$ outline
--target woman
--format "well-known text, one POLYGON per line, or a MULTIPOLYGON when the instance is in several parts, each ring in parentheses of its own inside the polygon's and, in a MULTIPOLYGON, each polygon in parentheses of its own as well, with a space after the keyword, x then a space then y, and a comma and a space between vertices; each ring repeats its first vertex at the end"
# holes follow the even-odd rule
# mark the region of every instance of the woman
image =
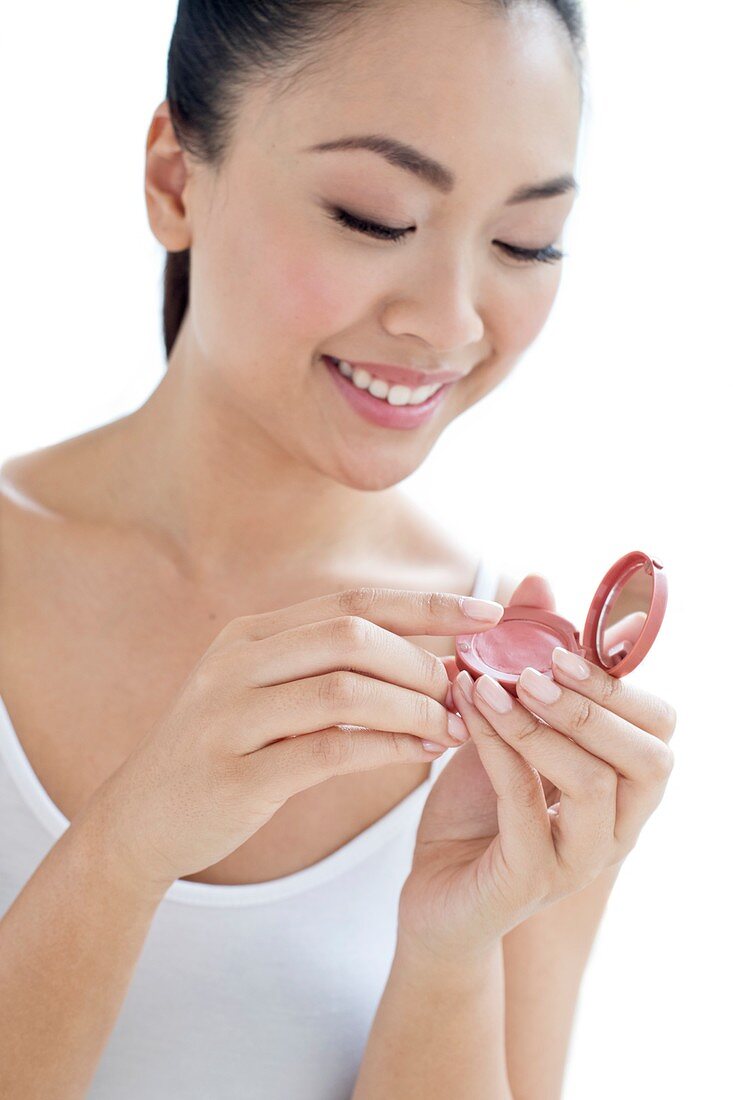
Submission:
POLYGON ((6 463, 2 472, 2 870, 0 1080, 3 1097, 348 1098, 558 1096, 578 983, 612 879, 662 794, 671 765, 672 706, 593 667, 584 680, 557 663, 557 701, 537 699, 529 669, 513 702, 484 677, 466 694, 452 658, 454 635, 495 624, 502 607, 469 605, 468 595, 554 606, 542 577, 503 584, 397 491, 450 421, 495 389, 542 328, 558 289, 561 230, 573 203, 572 172, 582 105, 580 13, 573 2, 197 2, 180 3, 169 58, 168 91, 147 135, 146 196, 151 229, 168 253, 165 287, 166 376, 139 410, 106 426, 6 463))

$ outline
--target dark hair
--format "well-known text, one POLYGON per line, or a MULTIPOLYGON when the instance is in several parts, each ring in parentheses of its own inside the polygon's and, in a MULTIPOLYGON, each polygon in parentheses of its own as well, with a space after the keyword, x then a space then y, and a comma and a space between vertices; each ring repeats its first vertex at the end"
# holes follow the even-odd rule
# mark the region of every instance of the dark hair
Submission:
MULTIPOLYGON (((374 8, 374 0, 241 0, 180 0, 168 55, 166 93, 172 124, 178 143, 195 159, 218 171, 225 162, 242 92, 260 83, 272 86, 274 97, 287 91, 304 73, 318 71, 322 42, 341 33, 358 30, 360 16, 367 16, 374 8)), ((165 255, 163 324, 166 353, 169 357, 188 306, 190 253, 189 249, 165 255)), ((461 0, 474 6, 506 11, 520 3, 550 6, 565 26, 580 65, 586 42, 581 0, 461 0)))

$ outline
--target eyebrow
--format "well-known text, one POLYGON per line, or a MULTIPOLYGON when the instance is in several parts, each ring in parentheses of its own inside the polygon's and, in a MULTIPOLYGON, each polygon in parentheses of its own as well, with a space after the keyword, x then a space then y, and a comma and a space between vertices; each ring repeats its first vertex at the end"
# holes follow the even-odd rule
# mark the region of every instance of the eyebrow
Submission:
MULTIPOLYGON (((338 150, 366 149, 381 155, 391 164, 413 174, 444 194, 449 194, 455 187, 456 179, 453 173, 445 166, 411 146, 381 133, 349 136, 305 147, 304 152, 328 152, 338 150)), ((506 201, 506 205, 513 205, 529 201, 557 196, 572 191, 578 192, 580 186, 572 174, 567 173, 537 184, 526 185, 515 190, 506 201)))

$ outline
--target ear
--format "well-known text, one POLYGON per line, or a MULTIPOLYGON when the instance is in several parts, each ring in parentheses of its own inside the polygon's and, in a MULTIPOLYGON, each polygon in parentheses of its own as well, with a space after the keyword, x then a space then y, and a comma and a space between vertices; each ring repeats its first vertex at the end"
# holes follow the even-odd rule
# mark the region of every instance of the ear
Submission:
POLYGON ((184 193, 190 177, 189 161, 174 134, 167 99, 155 109, 149 128, 146 144, 145 195, 149 223, 157 240, 170 252, 182 251, 190 247, 191 233, 184 193))

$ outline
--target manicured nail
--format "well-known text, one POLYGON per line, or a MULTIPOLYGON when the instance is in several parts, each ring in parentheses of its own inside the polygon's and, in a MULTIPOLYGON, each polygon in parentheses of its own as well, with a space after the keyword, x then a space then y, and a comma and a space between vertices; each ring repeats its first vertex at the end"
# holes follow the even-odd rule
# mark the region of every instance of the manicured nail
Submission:
POLYGON ((469 732, 462 718, 455 714, 449 712, 448 717, 448 731, 455 740, 463 742, 469 739, 469 732))
POLYGON ((422 743, 423 747, 428 751, 433 752, 443 752, 447 750, 447 746, 441 745, 437 743, 432 742, 428 740, 423 740, 422 743))
POLYGON ((508 713, 512 708, 512 698, 496 680, 487 675, 482 675, 475 683, 474 690, 482 701, 491 708, 500 713, 508 713))
POLYGON ((473 689, 474 681, 470 674, 464 669, 457 676, 453 686, 458 688, 458 694, 462 694, 470 703, 473 699, 473 689))
POLYGON ((552 655, 554 662, 560 670, 570 677, 582 680, 587 679, 590 673, 589 666, 585 660, 561 647, 554 647, 552 655))
POLYGON ((523 670, 519 679, 519 684, 530 694, 542 702, 550 704, 557 701, 562 694, 561 689, 556 683, 534 668, 528 667, 523 670))
POLYGON ((486 622, 496 623, 502 618, 504 611, 503 606, 496 602, 484 600, 472 597, 461 597, 461 606, 463 611, 468 617, 486 622))

